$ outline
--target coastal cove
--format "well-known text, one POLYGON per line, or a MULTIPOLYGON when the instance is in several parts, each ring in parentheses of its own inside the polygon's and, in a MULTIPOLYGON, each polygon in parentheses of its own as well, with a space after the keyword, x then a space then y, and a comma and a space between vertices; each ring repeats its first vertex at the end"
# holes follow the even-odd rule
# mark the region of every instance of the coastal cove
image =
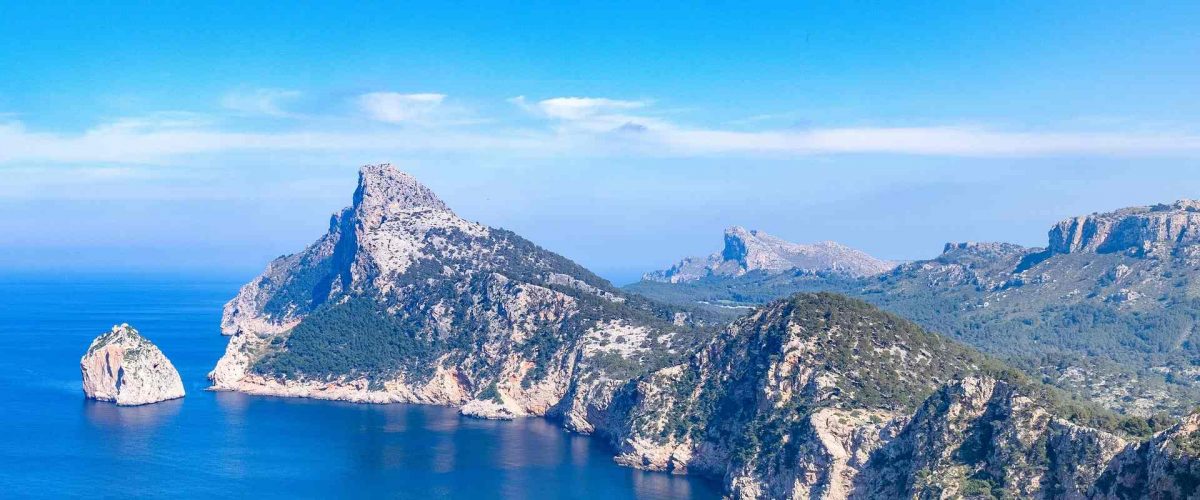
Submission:
POLYGON ((225 493, 263 497, 539 498, 571 497, 638 498, 716 498, 720 488, 706 480, 621 467, 612 461, 613 451, 600 439, 572 434, 541 417, 492 422, 460 416, 456 408, 400 404, 379 405, 256 396, 207 390, 206 377, 228 340, 217 333, 222 304, 236 292, 242 278, 22 276, 0 276, 0 319, 7 327, 0 344, 7 355, 0 362, 0 386, 9 397, 0 421, 10 433, 0 444, 0 489, 13 496, 73 497, 91 495, 102 484, 108 493, 145 497, 188 496, 214 496, 225 493), (109 403, 85 401, 80 386, 78 359, 94 336, 127 321, 156 343, 178 368, 188 395, 184 398, 146 406, 121 408, 109 403))

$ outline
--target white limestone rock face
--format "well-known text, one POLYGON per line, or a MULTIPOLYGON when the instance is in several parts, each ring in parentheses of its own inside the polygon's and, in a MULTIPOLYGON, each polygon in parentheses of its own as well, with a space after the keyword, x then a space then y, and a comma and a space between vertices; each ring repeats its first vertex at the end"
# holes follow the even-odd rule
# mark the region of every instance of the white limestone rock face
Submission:
POLYGON ((127 324, 123 324, 94 339, 80 362, 83 390, 88 398, 112 402, 124 406, 148 404, 183 397, 185 393, 182 381, 176 369, 157 347, 127 324))
POLYGON ((1180 200, 1172 204, 1126 208, 1107 213, 1075 217, 1063 220, 1054 226, 1049 233, 1049 251, 1056 253, 1068 253, 1089 252, 1100 253, 1129 252, 1136 255, 1149 254, 1161 249, 1169 251, 1182 247, 1200 244, 1200 200, 1180 200))

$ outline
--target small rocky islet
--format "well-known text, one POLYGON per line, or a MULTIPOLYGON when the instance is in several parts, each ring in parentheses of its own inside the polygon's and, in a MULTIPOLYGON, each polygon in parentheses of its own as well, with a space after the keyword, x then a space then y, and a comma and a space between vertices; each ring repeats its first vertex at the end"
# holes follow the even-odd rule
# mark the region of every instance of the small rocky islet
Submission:
POLYGON ((135 329, 127 324, 121 324, 94 339, 80 361, 83 390, 87 398, 115 403, 121 406, 134 406, 154 403, 183 397, 186 393, 179 373, 158 347, 144 337, 135 329))

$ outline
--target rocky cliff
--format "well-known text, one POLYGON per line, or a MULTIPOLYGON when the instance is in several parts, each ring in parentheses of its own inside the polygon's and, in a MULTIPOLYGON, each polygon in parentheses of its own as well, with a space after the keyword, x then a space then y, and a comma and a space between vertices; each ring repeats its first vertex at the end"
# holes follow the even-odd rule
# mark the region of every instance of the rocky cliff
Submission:
POLYGON ((607 388, 680 353, 695 329, 675 323, 676 315, 636 297, 629 297, 581 267, 510 232, 463 220, 417 180, 385 164, 362 167, 352 205, 331 217, 328 232, 302 252, 272 261, 262 275, 244 286, 226 306, 221 329, 231 337, 225 354, 210 375, 214 389, 368 402, 413 402, 462 406, 465 413, 494 418, 565 413, 567 421, 587 431, 586 405, 573 399, 607 388))
POLYGON ((1098 499, 1168 498, 1184 499, 1200 498, 1200 412, 1187 417, 1181 423, 1143 443, 1129 446, 1110 463, 1091 491, 1091 497, 1098 499))
POLYGON ((114 402, 119 405, 128 406, 146 404, 183 397, 185 393, 181 378, 172 364, 157 347, 127 324, 122 324, 93 340, 80 362, 84 393, 88 398, 114 402))
POLYGON ((898 428, 896 421, 941 385, 982 369, 984 358, 941 337, 924 332, 908 322, 856 300, 830 294, 802 294, 766 306, 737 321, 683 364, 661 370, 640 381, 634 390, 619 393, 617 407, 625 407, 627 428, 618 433, 619 462, 649 469, 699 473, 725 479, 731 492, 747 497, 812 497, 844 498, 852 488, 851 480, 875 448, 889 440, 898 428))
POLYGON ((760 231, 735 226, 725 230, 723 251, 704 258, 697 257, 687 258, 669 269, 645 274, 644 280, 673 283, 694 281, 713 276, 734 277, 757 271, 772 274, 793 270, 836 273, 851 276, 867 276, 883 273, 896 264, 877 259, 861 251, 830 241, 807 244, 792 243, 760 231))
POLYGON ((1069 218, 1058 223, 1050 230, 1048 250, 1055 253, 1092 252, 1099 253, 1127 252, 1140 255, 1160 250, 1171 251, 1183 246, 1191 246, 1200 243, 1200 200, 1181 200, 1171 204, 1125 208, 1114 212, 1069 218))
POLYGON ((1164 441, 1196 429, 1187 423, 1144 444, 1129 441, 1115 432, 1080 424, 1105 421, 1104 412, 1089 414, 1046 387, 1026 379, 990 359, 859 301, 828 294, 804 294, 769 304, 737 322, 682 364, 662 369, 617 392, 609 410, 623 426, 599 429, 617 445, 619 463, 646 469, 707 475, 721 480, 730 496, 741 498, 1023 498, 1076 499, 1118 484, 1143 495, 1188 491, 1185 484, 1200 479, 1192 464, 1200 449, 1163 453, 1164 441))

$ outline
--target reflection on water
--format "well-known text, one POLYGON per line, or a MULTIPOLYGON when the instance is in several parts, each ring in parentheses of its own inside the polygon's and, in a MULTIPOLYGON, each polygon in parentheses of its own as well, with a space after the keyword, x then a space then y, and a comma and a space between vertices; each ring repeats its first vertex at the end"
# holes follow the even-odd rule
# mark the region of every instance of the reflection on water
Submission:
POLYGON ((93 429, 89 434, 109 448, 126 457, 146 456, 155 453, 156 438, 161 428, 175 419, 183 406, 183 399, 176 399, 152 404, 136 406, 119 406, 113 403, 84 399, 83 406, 86 420, 93 429))
POLYGON ((85 414, 89 423, 113 435, 139 435, 154 431, 159 426, 170 421, 179 413, 183 403, 183 399, 175 399, 152 404, 136 406, 119 406, 114 403, 84 399, 83 404, 85 414))
POLYGON ((665 473, 657 473, 644 471, 632 470, 634 493, 639 498, 691 498, 693 494, 691 490, 691 483, 665 473))

